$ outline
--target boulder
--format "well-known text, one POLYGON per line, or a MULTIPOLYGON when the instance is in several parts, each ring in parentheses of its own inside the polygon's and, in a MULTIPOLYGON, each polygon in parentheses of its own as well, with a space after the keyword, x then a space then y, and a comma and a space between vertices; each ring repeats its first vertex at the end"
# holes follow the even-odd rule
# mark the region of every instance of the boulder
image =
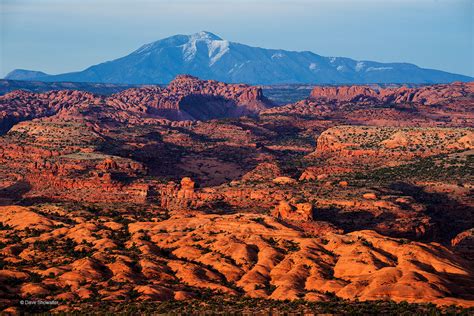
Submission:
POLYGON ((281 176, 273 179, 273 183, 280 184, 295 184, 296 182, 296 180, 292 178, 283 176, 281 176))
POLYGON ((313 171, 309 170, 305 170, 301 175, 299 178, 299 181, 313 181, 317 180, 317 176, 316 175, 313 171))
POLYGON ((309 221, 313 220, 313 205, 310 203, 297 203, 296 205, 292 205, 288 202, 284 200, 279 202, 278 206, 273 210, 272 215, 277 218, 286 220, 303 221, 309 221))
POLYGON ((377 195, 374 193, 371 192, 363 194, 363 198, 369 200, 375 200, 377 199, 377 195))

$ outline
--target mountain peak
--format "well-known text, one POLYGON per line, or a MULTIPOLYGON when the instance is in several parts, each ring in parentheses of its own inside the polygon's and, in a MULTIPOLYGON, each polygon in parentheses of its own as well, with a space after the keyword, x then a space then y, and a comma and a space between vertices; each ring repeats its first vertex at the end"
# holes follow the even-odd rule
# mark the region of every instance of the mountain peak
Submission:
POLYGON ((210 32, 206 31, 200 31, 202 32, 195 33, 189 36, 193 39, 212 40, 223 40, 220 37, 210 32))
POLYGON ((172 36, 149 43, 142 46, 131 54, 141 54, 148 53, 157 49, 165 47, 177 47, 183 45, 193 45, 197 42, 201 42, 203 41, 209 43, 215 41, 222 41, 222 38, 210 32, 206 31, 203 31, 188 35, 180 34, 172 36))

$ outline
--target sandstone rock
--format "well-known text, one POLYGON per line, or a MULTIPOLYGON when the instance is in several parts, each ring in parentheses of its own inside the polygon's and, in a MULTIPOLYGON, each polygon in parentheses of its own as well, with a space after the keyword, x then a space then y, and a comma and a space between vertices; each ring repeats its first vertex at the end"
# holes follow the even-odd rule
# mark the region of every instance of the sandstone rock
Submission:
POLYGON ((313 219, 313 205, 310 203, 297 203, 296 206, 296 212, 300 214, 301 216, 301 220, 306 221, 314 220, 313 219))
POLYGON ((186 177, 181 180, 181 187, 179 191, 177 193, 177 198, 180 199, 186 200, 187 201, 183 203, 189 204, 190 200, 194 199, 195 195, 195 191, 194 190, 195 186, 195 182, 190 179, 192 178, 186 177))
POLYGON ((74 293, 68 292, 64 293, 62 293, 58 295, 55 296, 55 300, 70 301, 72 301, 76 299, 76 295, 75 297, 74 293))
POLYGON ((393 167, 407 162, 416 158, 452 153, 470 148, 468 139, 474 139, 474 132, 461 128, 411 128, 364 126, 338 126, 326 130, 318 137, 316 149, 310 156, 317 159, 323 159, 331 164, 326 169, 320 168, 318 172, 344 173, 354 171, 363 171, 369 166, 373 169, 384 167, 393 167), (458 142, 461 138, 464 142, 458 142))
POLYGON ((181 181, 181 190, 185 190, 194 191, 195 186, 195 182, 190 178, 188 177, 184 177, 181 181))
POLYGON ((377 195, 374 193, 368 192, 370 193, 365 193, 363 194, 363 198, 369 200, 373 200, 377 199, 377 195))
POLYGON ((283 201, 280 201, 278 206, 276 207, 272 213, 273 216, 279 218, 288 218, 289 215, 293 212, 294 212, 294 207, 290 205, 287 201, 281 200, 283 201))
POLYGON ((56 223, 43 216, 31 211, 27 208, 18 206, 4 206, 0 208, 0 221, 5 225, 9 225, 21 230, 28 228, 33 228, 41 230, 49 230, 56 223))
POLYGON ((237 85, 227 84, 211 80, 200 80, 195 77, 187 75, 179 75, 165 88, 151 87, 137 88, 129 89, 108 98, 106 102, 113 106, 119 106, 122 108, 132 107, 141 108, 141 111, 155 112, 162 116, 172 120, 203 120, 221 117, 234 117, 243 115, 254 114, 272 105, 271 101, 264 97, 261 88, 244 85, 237 85))
POLYGON ((174 297, 174 299, 179 301, 182 300, 186 300, 194 298, 195 296, 194 294, 189 292, 183 291, 176 291, 174 297))
POLYGON ((320 100, 344 102, 381 102, 385 104, 394 103, 405 103, 410 102, 419 103, 425 105, 429 105, 439 103, 453 98, 467 96, 470 92, 470 88, 469 84, 452 84, 448 85, 441 85, 413 88, 402 87, 398 88, 374 89, 367 86, 353 86, 325 87, 319 86, 314 88, 310 95, 310 99, 315 100, 320 100))
POLYGON ((6 315, 19 315, 20 313, 20 309, 17 307, 11 306, 9 307, 8 307, 2 310, 2 313, 6 315))
POLYGON ((456 251, 460 253, 467 258, 471 260, 474 259, 474 228, 473 228, 460 233, 457 236, 451 240, 451 244, 455 250, 456 251))
POLYGON ((94 294, 91 290, 84 288, 80 288, 74 293, 79 297, 82 299, 86 299, 91 298, 94 294))
POLYGON ((27 273, 18 271, 15 271, 3 269, 4 270, 0 270, 0 279, 2 282, 6 282, 9 280, 20 280, 24 281, 28 279, 29 275, 27 273))
POLYGON ((23 297, 36 296, 41 295, 45 295, 49 293, 49 291, 41 285, 40 284, 26 283, 21 288, 21 292, 23 297))
POLYGON ((315 181, 317 178, 316 174, 313 171, 309 170, 305 170, 301 175, 299 179, 299 181, 315 181))
POLYGON ((286 201, 282 200, 277 207, 273 210, 272 215, 278 218, 288 220, 305 221, 309 221, 313 220, 313 205, 310 203, 297 203, 294 207, 286 201))
POLYGON ((280 169, 276 164, 272 163, 260 163, 251 171, 247 173, 242 177, 242 181, 268 181, 278 177, 282 174, 280 169))
POLYGON ((157 301, 167 301, 172 299, 174 295, 173 296, 173 291, 167 288, 160 286, 155 286, 141 285, 143 286, 139 286, 135 287, 135 290, 141 294, 147 299, 157 301))
POLYGON ((286 185, 296 184, 296 180, 292 178, 288 177, 281 176, 281 177, 274 178, 272 181, 277 184, 281 184, 286 185))
POLYGON ((375 90, 365 86, 352 86, 330 87, 326 87, 318 86, 311 91, 310 98, 317 100, 318 99, 322 99, 344 101, 357 101, 362 98, 376 98, 378 94, 375 90))

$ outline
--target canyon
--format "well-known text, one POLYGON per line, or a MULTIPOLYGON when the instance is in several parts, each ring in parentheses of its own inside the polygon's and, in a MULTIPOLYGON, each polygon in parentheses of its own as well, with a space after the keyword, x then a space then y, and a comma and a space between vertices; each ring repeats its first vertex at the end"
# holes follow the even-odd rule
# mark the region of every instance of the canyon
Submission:
POLYGON ((140 304, 144 302, 202 302, 206 295, 280 302, 332 302, 379 301, 408 302, 415 308, 431 303, 442 309, 452 305, 469 312, 474 306, 473 286, 474 168, 474 82, 409 87, 347 86, 315 86, 306 99, 280 106, 265 96, 261 87, 204 80, 182 74, 165 86, 136 86, 107 96, 83 91, 57 90, 37 93, 18 90, 0 96, 0 184, 1 304, 3 312, 19 313, 18 299, 35 298, 66 302, 47 310, 57 312, 99 308, 99 302, 140 304))

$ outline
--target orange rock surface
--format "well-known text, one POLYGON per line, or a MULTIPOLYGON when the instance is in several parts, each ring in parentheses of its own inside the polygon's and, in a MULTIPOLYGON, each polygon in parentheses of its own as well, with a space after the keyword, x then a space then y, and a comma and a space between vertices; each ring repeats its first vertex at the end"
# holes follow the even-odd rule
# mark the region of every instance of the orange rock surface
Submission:
MULTIPOLYGON (((39 94, 16 91, 0 97, 0 239, 2 260, 0 274, 3 311, 16 311, 18 299, 33 297, 77 303, 98 302, 187 301, 221 293, 227 297, 247 297, 281 300, 326 301, 334 297, 351 300, 387 300, 444 305, 474 306, 472 257, 474 129, 474 95, 472 82, 418 87, 381 88, 373 86, 315 87, 308 99, 275 108, 258 87, 179 76, 167 87, 133 88, 108 97, 77 91, 53 91, 39 94)), ((71 311, 66 305, 54 311, 71 311)))

